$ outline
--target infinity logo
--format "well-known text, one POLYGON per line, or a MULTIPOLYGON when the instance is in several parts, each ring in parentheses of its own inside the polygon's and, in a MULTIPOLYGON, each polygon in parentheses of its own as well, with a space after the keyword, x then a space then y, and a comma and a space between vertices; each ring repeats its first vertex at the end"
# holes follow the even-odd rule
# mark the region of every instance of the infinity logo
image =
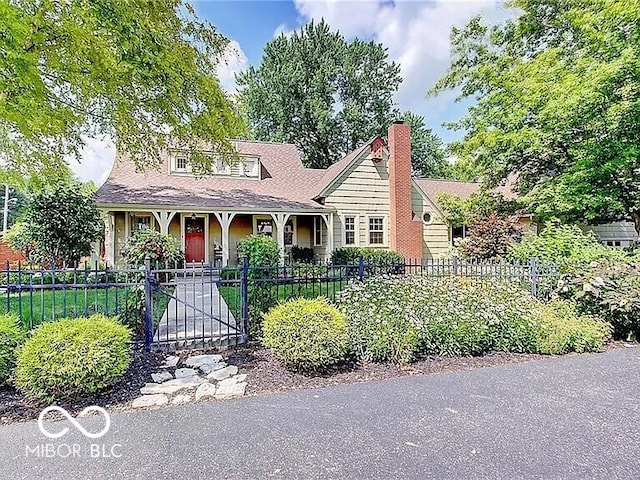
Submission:
POLYGON ((61 413, 67 420, 73 424, 75 428, 85 436, 92 439, 102 438, 110 429, 110 417, 107 411, 101 407, 97 406, 90 406, 81 411, 78 416, 83 416, 90 412, 94 411, 100 413, 105 419, 105 425, 103 429, 96 433, 89 432, 64 409, 58 406, 51 406, 44 409, 40 414, 38 418, 38 425, 40 430, 47 438, 56 439, 65 435, 69 432, 69 428, 65 427, 60 431, 56 433, 51 433, 46 430, 43 420, 47 413, 54 411, 61 413))

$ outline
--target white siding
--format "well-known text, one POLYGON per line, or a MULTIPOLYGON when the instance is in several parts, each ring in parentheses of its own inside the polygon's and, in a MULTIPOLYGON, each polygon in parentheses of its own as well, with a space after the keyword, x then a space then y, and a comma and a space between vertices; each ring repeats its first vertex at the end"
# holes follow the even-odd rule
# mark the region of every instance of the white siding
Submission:
POLYGON ((344 175, 342 181, 330 191, 325 200, 325 205, 336 208, 337 214, 334 220, 334 248, 344 247, 343 218, 350 215, 356 216, 357 232, 357 245, 364 247, 370 246, 368 242, 368 217, 373 216, 380 216, 384 218, 385 229, 383 245, 372 245, 388 249, 389 241, 388 225, 389 221, 389 183, 387 165, 385 161, 375 164, 369 159, 360 159, 353 164, 344 175))
POLYGON ((432 221, 428 224, 423 223, 423 235, 422 254, 423 258, 438 258, 450 249, 449 227, 444 222, 440 214, 434 204, 427 199, 421 192, 418 187, 414 184, 412 188, 412 208, 417 218, 422 219, 424 213, 429 213, 432 221))

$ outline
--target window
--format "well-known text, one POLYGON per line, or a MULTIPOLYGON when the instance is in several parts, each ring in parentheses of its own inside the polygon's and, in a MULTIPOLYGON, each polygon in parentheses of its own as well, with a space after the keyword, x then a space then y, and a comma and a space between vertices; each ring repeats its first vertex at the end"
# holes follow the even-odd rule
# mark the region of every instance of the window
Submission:
POLYGON ((263 235, 272 236, 273 232, 273 224, 272 220, 268 219, 258 219, 256 222, 256 233, 259 235, 263 235))
POLYGON ((182 173, 183 172, 187 172, 188 170, 188 161, 186 157, 182 155, 178 155, 174 157, 173 166, 173 171, 176 172, 182 173))
POLYGON ((451 232, 451 238, 452 244, 453 246, 457 246, 459 242, 465 238, 466 238, 467 234, 468 234, 467 229, 468 228, 464 225, 460 226, 456 226, 452 227, 451 232))
POLYGON ((230 168, 229 164, 222 159, 219 158, 216 163, 216 173, 221 174, 229 174, 230 172, 230 168))
POLYGON ((250 158, 243 160, 243 174, 248 177, 258 177, 258 163, 257 159, 250 158))
POLYGON ((433 218, 432 217, 431 213, 427 212, 424 212, 422 216, 423 223, 428 224, 430 224, 431 223, 433 218))
POLYGON ((294 226, 293 222, 290 218, 286 223, 284 227, 284 244, 288 246, 293 245, 294 241, 294 226))
POLYGON ((135 216, 134 218, 133 227, 136 231, 140 230, 149 229, 151 228, 151 217, 149 216, 135 216))
MULTIPOLYGON (((259 178, 260 168, 260 162, 259 157, 243 157, 239 159, 233 159, 212 154, 206 154, 212 157, 212 163, 210 175, 218 175, 238 177, 259 178)), ((171 156, 170 163, 170 173, 184 174, 191 173, 192 170, 187 156, 180 153, 171 156)))
POLYGON ((369 217, 369 244, 380 245, 384 243, 384 222, 383 217, 369 217))
POLYGON ((345 243, 345 245, 355 245, 356 235, 356 216, 348 216, 344 218, 345 243))
POLYGON ((322 245, 323 235, 323 226, 324 220, 320 217, 314 217, 314 246, 320 246, 322 245))

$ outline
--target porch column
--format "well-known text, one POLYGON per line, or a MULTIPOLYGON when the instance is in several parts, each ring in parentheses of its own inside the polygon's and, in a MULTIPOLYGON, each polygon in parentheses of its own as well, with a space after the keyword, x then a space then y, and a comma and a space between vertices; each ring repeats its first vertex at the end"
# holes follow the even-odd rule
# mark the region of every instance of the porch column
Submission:
POLYGON ((222 266, 225 267, 228 265, 230 257, 229 246, 229 236, 230 226, 236 214, 228 212, 213 212, 219 222, 221 227, 222 253, 222 266))
POLYGON ((291 214, 279 213, 275 213, 271 215, 276 225, 277 231, 277 240, 279 248, 280 248, 281 260, 284 264, 285 255, 285 251, 284 232, 285 226, 291 214))
POLYGON ((160 233, 166 236, 169 232, 169 226, 172 220, 176 213, 177 212, 161 211, 153 211, 152 213, 154 216, 160 227, 160 233))
POLYGON ((114 212, 105 212, 105 256, 104 261, 110 266, 115 266, 115 216, 114 212))
POLYGON ((334 249, 334 215, 335 214, 331 213, 321 215, 321 216, 326 226, 327 230, 327 235, 326 252, 325 252, 327 259, 329 258, 334 249))

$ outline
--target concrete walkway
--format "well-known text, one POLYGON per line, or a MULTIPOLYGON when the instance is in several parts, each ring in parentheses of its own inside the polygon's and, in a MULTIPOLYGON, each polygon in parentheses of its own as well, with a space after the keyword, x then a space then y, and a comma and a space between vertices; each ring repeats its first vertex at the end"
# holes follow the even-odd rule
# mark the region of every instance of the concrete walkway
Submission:
POLYGON ((235 338, 239 333, 236 328, 236 321, 234 315, 221 295, 214 277, 203 275, 176 279, 173 295, 157 327, 153 342, 167 343, 177 348, 201 343, 214 345, 219 344, 230 337, 235 338))
MULTIPOLYGON (((226 479, 343 479, 635 479, 640 478, 640 348, 625 348, 601 354, 575 355, 460 372, 398 378, 389 380, 225 401, 216 401, 148 411, 113 414, 109 433, 98 440, 87 440, 69 423, 70 433, 61 440, 47 440, 34 422, 0 427, 0 456, 2 460, 2 478, 21 479, 151 478, 226 479), (120 444, 120 458, 41 458, 25 457, 26 445, 76 443, 84 448, 92 442, 109 448, 120 444)), ((78 419, 89 431, 99 431, 104 422, 97 417, 78 419)))

